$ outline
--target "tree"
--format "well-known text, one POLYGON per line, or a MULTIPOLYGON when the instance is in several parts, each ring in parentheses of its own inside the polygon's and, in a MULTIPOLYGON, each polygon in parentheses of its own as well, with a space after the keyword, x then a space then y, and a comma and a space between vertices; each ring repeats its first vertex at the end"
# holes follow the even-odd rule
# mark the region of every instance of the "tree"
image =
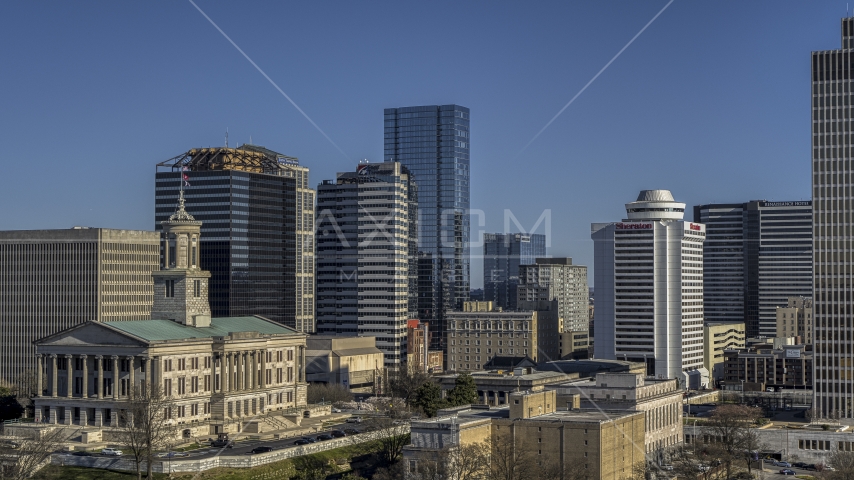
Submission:
POLYGON ((19 418, 25 413, 25 409, 18 401, 15 395, 8 395, 0 396, 0 421, 10 420, 19 418))
MULTIPOLYGON (((758 439, 751 430, 755 425, 757 419, 762 418, 762 413, 760 409, 743 405, 728 404, 719 406, 714 410, 705 429, 715 440, 713 447, 726 472, 726 478, 731 478, 733 473, 733 464, 737 461, 749 456, 748 452, 756 450, 758 439)), ((750 468, 749 459, 746 465, 750 468)))
POLYGON ((339 384, 312 383, 308 385, 307 398, 308 403, 313 404, 324 402, 338 403, 339 402, 349 402, 353 400, 353 395, 348 388, 339 384))
POLYGON ((34 438, 26 439, 17 444, 9 443, 0 445, 0 477, 10 480, 23 480, 31 477, 49 461, 51 455, 58 450, 60 450, 68 439, 77 434, 79 430, 69 433, 65 428, 41 429, 34 438))
POLYGON ((473 378, 469 373, 460 373, 455 380, 455 386, 449 391, 448 398, 448 403, 453 406, 457 406, 478 403, 477 387, 473 378))
POLYGON ((410 366, 406 369, 402 369, 396 372, 389 372, 389 390, 391 395, 403 399, 408 405, 412 405, 412 402, 415 398, 416 391, 423 385, 431 381, 430 375, 410 366))
POLYGON ((441 398, 441 387, 434 382, 428 381, 423 384, 416 390, 413 401, 411 402, 413 407, 418 408, 428 417, 434 417, 438 410, 447 406, 447 402, 441 398))
POLYGON ((828 480, 854 480, 854 452, 838 450, 831 453, 828 459, 828 465, 833 467, 834 471, 828 473, 828 480))
POLYGON ((141 471, 142 460, 147 462, 147 478, 152 479, 152 468, 157 451, 168 447, 171 443, 176 432, 176 428, 171 421, 171 411, 174 401, 163 393, 159 385, 146 385, 145 388, 135 387, 129 400, 125 403, 126 409, 120 412, 117 432, 117 442, 128 450, 135 463, 138 480, 142 478, 141 471))
POLYGON ((496 480, 527 480, 537 478, 536 463, 534 453, 527 444, 515 442, 512 432, 512 426, 501 425, 493 436, 490 459, 489 478, 496 480))
POLYGON ((379 415, 371 417, 362 424, 365 435, 372 441, 378 442, 381 448, 380 457, 387 464, 395 463, 401 456, 404 446, 408 445, 410 440, 408 421, 411 417, 411 411, 392 402, 389 407, 379 415))

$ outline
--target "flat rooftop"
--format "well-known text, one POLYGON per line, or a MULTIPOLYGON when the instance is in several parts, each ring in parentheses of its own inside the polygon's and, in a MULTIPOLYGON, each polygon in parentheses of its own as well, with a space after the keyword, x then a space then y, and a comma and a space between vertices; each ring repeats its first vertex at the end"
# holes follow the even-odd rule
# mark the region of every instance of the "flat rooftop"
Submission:
POLYGON ((522 421, 560 422, 561 423, 607 423, 618 420, 630 418, 637 415, 643 415, 643 412, 635 411, 607 411, 588 409, 576 410, 561 410, 551 413, 528 418, 522 421))

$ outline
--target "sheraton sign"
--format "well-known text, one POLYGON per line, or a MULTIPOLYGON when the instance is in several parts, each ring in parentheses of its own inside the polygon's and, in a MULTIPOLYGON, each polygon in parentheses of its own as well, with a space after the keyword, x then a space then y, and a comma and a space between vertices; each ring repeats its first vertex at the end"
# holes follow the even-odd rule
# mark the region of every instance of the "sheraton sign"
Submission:
POLYGON ((651 229, 653 228, 651 223, 616 223, 615 225, 616 229, 624 230, 647 229, 651 229))

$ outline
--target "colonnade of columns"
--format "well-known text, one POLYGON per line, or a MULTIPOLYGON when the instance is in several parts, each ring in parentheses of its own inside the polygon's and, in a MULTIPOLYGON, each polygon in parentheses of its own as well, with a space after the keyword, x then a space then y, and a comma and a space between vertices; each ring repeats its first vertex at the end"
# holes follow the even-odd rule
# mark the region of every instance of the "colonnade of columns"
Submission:
POLYGON ((489 405, 498 406, 502 404, 506 404, 509 402, 509 398, 510 392, 502 391, 498 391, 485 390, 477 392, 480 399, 481 398, 484 405, 489 405), (501 400, 503 395, 503 401, 501 400))
MULTIPOLYGON (((261 349, 226 352, 219 358, 220 381, 219 386, 215 388, 215 393, 230 393, 267 388, 267 350, 261 349)), ((298 346, 298 358, 294 381, 305 383, 305 347, 298 346)), ((272 377, 272 382, 276 384, 276 378, 272 377)), ((276 374, 271 372, 271 376, 276 374)), ((283 379, 287 382, 287 378, 283 379)))
POLYGON ((78 354, 79 355, 68 354, 60 356, 56 354, 49 354, 50 362, 47 369, 47 374, 49 378, 48 392, 45 396, 45 375, 44 354, 37 354, 37 390, 40 396, 75 398, 87 398, 96 397, 100 399, 111 397, 116 400, 121 396, 125 397, 133 395, 133 388, 136 384, 135 371, 137 367, 144 371, 146 383, 150 383, 151 377, 150 358, 145 356, 113 356, 78 354), (127 381, 124 394, 120 392, 120 382, 122 375, 119 362, 122 358, 128 362, 127 381), (60 362, 64 362, 66 379, 66 387, 63 392, 59 391, 60 362), (75 388, 75 378, 81 378, 79 388, 75 388), (90 368, 94 376, 91 390, 90 386, 90 368), (89 362, 90 357, 95 361, 91 369, 89 362), (104 372, 111 370, 109 376, 105 377, 104 372), (80 361, 78 369, 75 359, 80 361), (105 364, 111 367, 105 369, 105 364), (74 374, 80 372, 79 376, 74 374))

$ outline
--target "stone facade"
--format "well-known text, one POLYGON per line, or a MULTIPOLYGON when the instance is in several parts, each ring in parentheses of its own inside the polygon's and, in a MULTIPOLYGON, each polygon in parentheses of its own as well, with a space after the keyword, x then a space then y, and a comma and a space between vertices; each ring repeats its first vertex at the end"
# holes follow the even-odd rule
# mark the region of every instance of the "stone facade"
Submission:
POLYGON ((576 401, 580 394, 581 407, 611 411, 638 411, 645 414, 645 431, 646 453, 658 452, 682 444, 682 391, 678 388, 676 380, 662 380, 647 378, 640 374, 622 373, 599 373, 593 381, 589 381, 552 385, 545 387, 557 391, 557 404, 563 406, 576 401))
POLYGON ((489 447, 501 446, 492 452, 491 461, 501 461, 496 452, 525 448, 527 458, 531 458, 541 466, 552 466, 564 471, 582 470, 589 474, 591 479, 616 480, 631 478, 635 467, 645 461, 644 443, 645 431, 644 413, 638 412, 606 412, 587 410, 557 410, 554 391, 512 393, 510 408, 482 408, 462 407, 440 411, 436 418, 411 423, 411 444, 404 448, 405 470, 411 473, 417 471, 419 460, 426 458, 436 458, 424 454, 483 442, 489 447))

